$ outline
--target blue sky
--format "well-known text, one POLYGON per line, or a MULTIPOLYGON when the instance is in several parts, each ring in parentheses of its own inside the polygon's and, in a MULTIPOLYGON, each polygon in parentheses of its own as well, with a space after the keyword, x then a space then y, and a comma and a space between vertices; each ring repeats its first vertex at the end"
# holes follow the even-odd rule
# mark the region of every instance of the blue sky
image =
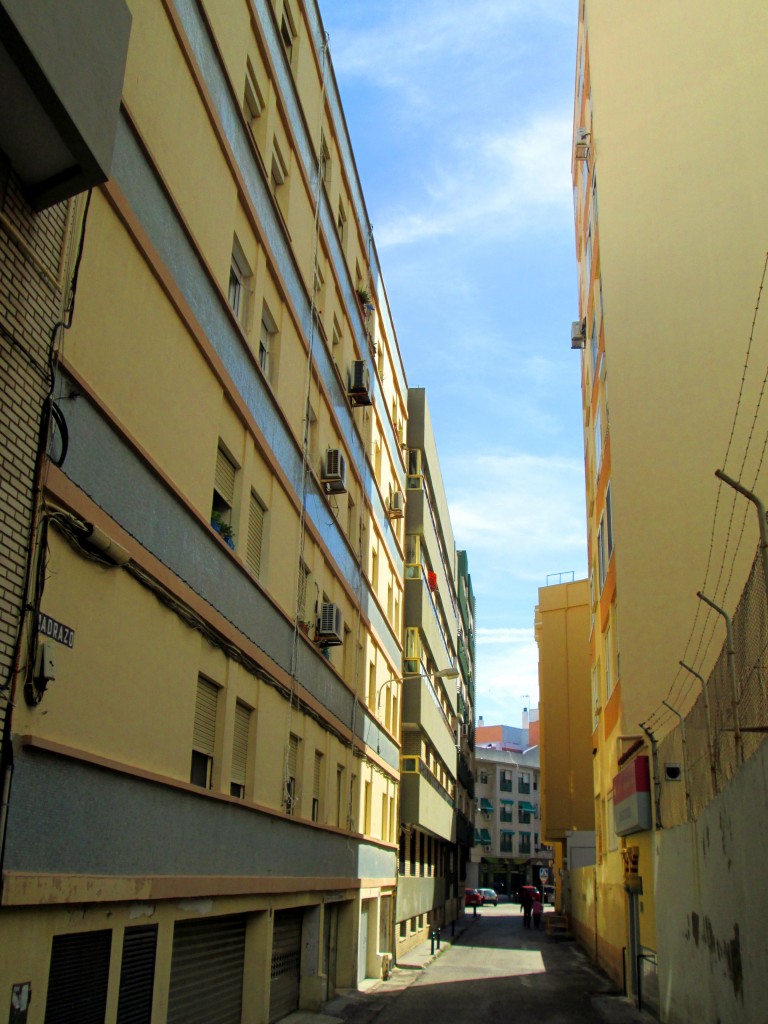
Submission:
POLYGON ((523 706, 537 703, 537 658, 533 632, 534 607, 548 574, 574 571, 577 579, 587 574, 579 357, 570 348, 570 325, 578 316, 570 163, 577 0, 319 0, 409 385, 427 388, 456 542, 467 550, 477 603, 477 713, 490 722, 518 725, 523 706))

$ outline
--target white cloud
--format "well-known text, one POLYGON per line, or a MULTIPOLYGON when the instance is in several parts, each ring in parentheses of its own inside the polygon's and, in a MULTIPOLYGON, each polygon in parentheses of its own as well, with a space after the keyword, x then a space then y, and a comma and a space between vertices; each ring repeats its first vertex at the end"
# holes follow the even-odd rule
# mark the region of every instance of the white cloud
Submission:
POLYGON ((379 217, 376 232, 377 247, 381 249, 413 244, 433 237, 462 234, 470 245, 519 230, 534 220, 540 220, 550 209, 559 217, 571 207, 570 158, 571 120, 564 115, 546 114, 535 117, 525 127, 510 127, 502 133, 465 136, 442 165, 433 168, 431 179, 409 208, 403 205, 379 217))
POLYGON ((476 645, 477 677, 478 685, 476 713, 485 717, 487 723, 519 725, 522 707, 538 706, 538 650, 532 629, 497 629, 477 630, 476 645), (505 643, 504 636, 507 632, 512 635, 505 643))

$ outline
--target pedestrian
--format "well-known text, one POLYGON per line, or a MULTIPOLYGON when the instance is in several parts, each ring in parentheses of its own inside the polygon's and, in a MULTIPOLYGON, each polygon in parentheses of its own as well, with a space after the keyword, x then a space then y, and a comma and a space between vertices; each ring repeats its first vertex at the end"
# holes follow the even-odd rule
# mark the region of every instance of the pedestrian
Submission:
POLYGON ((524 928, 530 929, 531 925, 531 918, 533 902, 532 896, 528 892, 524 892, 521 902, 523 913, 523 922, 524 928))
POLYGON ((539 930, 543 907, 541 901, 538 896, 532 901, 532 912, 533 924, 536 929, 539 930))

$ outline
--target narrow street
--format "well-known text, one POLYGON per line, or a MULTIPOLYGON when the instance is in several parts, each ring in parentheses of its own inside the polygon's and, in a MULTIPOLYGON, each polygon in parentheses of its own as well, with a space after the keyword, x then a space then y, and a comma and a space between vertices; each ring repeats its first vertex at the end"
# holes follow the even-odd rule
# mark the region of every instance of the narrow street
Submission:
POLYGON ((342 1020, 350 1024, 400 1024, 405 1021, 415 1024, 460 1020, 465 1024, 476 1022, 521 1020, 545 1024, 630 1024, 653 1019, 637 1011, 628 1001, 620 997, 608 979, 593 967, 586 955, 574 941, 558 941, 548 938, 543 930, 525 930, 519 906, 506 903, 482 909, 457 941, 421 970, 398 969, 391 980, 346 1004, 336 999, 325 1009, 326 1020, 342 1020))

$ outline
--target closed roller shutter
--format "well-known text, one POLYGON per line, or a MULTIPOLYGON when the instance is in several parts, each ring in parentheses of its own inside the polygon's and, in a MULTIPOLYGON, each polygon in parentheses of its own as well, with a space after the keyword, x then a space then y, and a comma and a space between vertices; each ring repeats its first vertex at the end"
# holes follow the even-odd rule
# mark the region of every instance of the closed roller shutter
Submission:
POLYGON ((157 924, 127 928, 124 934, 119 996, 116 1024, 151 1024, 152 1005, 157 937, 157 924))
POLYGON ((240 1024, 241 1017, 246 920, 244 914, 197 921, 176 922, 174 933, 167 1024, 240 1024))
POLYGON ((213 684, 200 677, 198 681, 194 723, 193 748, 211 757, 214 753, 215 735, 218 688, 213 684))
POLYGON ((303 910, 287 910, 275 912, 270 982, 270 1024, 298 1009, 301 959, 301 938, 303 910))
POLYGON ((45 1017, 45 1024, 103 1024, 105 1017, 112 933, 110 929, 76 934, 53 936, 45 1017))
POLYGON ((245 787, 248 759, 248 740, 250 724, 250 710, 243 704, 237 701, 235 712, 232 761, 232 782, 241 787, 245 787))
POLYGON ((248 531, 246 555, 246 561, 249 568, 257 578, 260 576, 262 555, 265 512, 265 508, 254 494, 251 494, 249 513, 248 531))
POLYGON ((215 489, 219 495, 231 509, 234 501, 234 491, 236 468, 223 451, 219 448, 217 454, 214 485, 215 489))

